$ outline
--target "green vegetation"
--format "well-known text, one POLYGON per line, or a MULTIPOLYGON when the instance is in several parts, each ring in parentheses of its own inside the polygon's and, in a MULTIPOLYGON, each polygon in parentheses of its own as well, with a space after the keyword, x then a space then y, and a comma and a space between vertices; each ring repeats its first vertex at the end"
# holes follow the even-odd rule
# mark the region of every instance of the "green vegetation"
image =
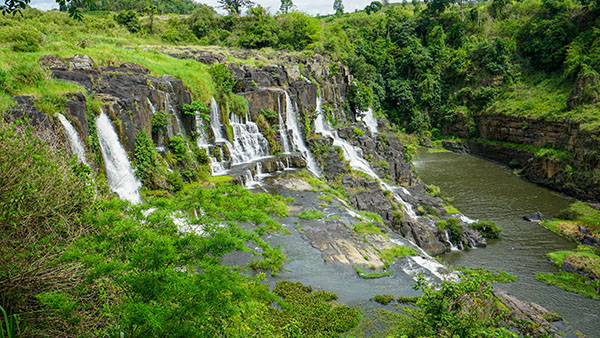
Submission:
POLYGON ((354 268, 358 275, 362 278, 369 279, 373 279, 386 277, 392 275, 393 273, 391 270, 387 271, 376 271, 366 272, 362 270, 362 268, 355 264, 354 268))
POLYGON ((379 257, 384 263, 384 268, 388 266, 394 262, 396 258, 408 256, 417 256, 416 252, 412 248, 408 247, 400 246, 397 245, 393 247, 379 252, 379 257))
POLYGON ((299 218, 306 219, 321 219, 325 215, 324 213, 320 211, 315 209, 310 209, 312 210, 306 210, 302 212, 297 215, 299 218))
POLYGON ((494 282, 501 283, 507 283, 516 281, 517 279, 516 277, 504 271, 500 270, 494 270, 482 268, 477 268, 459 267, 455 270, 462 272, 465 276, 472 277, 479 277, 490 283, 494 282))
POLYGON ((440 230, 449 230, 450 241, 454 243, 458 243, 462 240, 461 238, 464 231, 463 227, 460 225, 460 221, 456 218, 449 218, 449 220, 436 222, 436 227, 440 230))
POLYGON ((376 234, 383 234, 381 231, 380 227, 375 223, 371 222, 362 222, 355 224, 353 227, 354 231, 359 232, 357 233, 376 234))
POLYGON ((375 295, 372 300, 378 303, 383 305, 387 305, 395 299, 396 298, 392 295, 387 294, 381 295, 377 294, 379 295, 375 295))
POLYGON ((481 221, 469 224, 469 227, 480 232, 485 238, 499 238, 500 234, 503 230, 499 227, 498 227, 496 223, 492 221, 481 221))
POLYGON ((560 272, 555 273, 537 273, 535 276, 536 279, 547 284, 556 286, 562 289, 580 294, 590 298, 600 299, 600 297, 597 292, 597 289, 600 288, 600 281, 596 280, 592 280, 589 278, 576 273, 560 272))
POLYGON ((442 205, 448 214, 456 214, 460 213, 460 211, 451 205, 449 204, 446 204, 442 205))

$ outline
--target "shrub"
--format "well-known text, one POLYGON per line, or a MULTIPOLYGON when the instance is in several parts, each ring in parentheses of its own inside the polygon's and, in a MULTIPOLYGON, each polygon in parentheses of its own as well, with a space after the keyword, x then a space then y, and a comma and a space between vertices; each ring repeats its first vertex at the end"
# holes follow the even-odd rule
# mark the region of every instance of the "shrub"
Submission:
POLYGON ((373 301, 383 305, 387 305, 395 299, 394 295, 386 294, 381 295, 379 294, 374 296, 373 301))
POLYGON ((232 89, 236 82, 233 76, 229 70, 224 64, 220 63, 216 63, 209 67, 209 72, 212 76, 213 80, 217 87, 217 89, 223 93, 231 93, 232 89))
MULTIPOLYGON (((198 100, 195 100, 188 104, 183 105, 183 109, 182 110, 184 114, 193 115, 194 115, 198 112, 204 114, 209 113, 210 111, 210 107, 198 100)), ((206 120, 207 115, 200 115, 206 120)), ((210 116, 208 116, 208 121, 210 118, 210 116)))
POLYGON ((469 227, 478 231, 486 238, 498 238, 503 229, 499 228, 496 223, 492 221, 480 221, 470 224, 469 227))
POLYGON ((152 132, 159 135, 162 134, 169 120, 169 116, 165 111, 161 110, 159 110, 153 115, 151 123, 152 132))
POLYGON ((36 32, 29 30, 20 30, 15 34, 13 35, 11 39, 13 43, 11 47, 13 51, 18 52, 36 52, 40 50, 40 43, 42 39, 40 34, 36 32))
POLYGON ((436 227, 440 230, 449 230, 450 234, 450 241, 456 243, 461 241, 461 237, 464 231, 463 227, 460 225, 460 221, 456 218, 451 218, 445 221, 440 221, 436 223, 436 227))
POLYGON ((49 78, 49 74, 47 70, 36 63, 21 63, 11 68, 10 72, 15 83, 30 86, 34 86, 38 85, 42 82, 49 78))
POLYGON ((188 150, 185 139, 181 136, 175 136, 169 139, 169 147, 173 150, 173 154, 174 154, 178 162, 183 162, 188 156, 188 150))
POLYGON ((157 153, 153 141, 144 130, 140 130, 136 136, 134 155, 134 160, 136 168, 136 176, 146 184, 156 170, 157 162, 157 153))
POLYGON ((126 27, 131 33, 137 33, 140 29, 140 25, 138 16, 136 11, 132 10, 123 10, 115 16, 115 21, 120 24, 126 27))

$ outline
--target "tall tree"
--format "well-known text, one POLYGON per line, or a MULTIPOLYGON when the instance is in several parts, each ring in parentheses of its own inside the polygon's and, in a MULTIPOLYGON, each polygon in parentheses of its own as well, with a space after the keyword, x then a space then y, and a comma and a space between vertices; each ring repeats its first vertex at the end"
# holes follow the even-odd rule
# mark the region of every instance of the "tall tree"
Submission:
POLYGON ((333 7, 333 8, 336 12, 336 15, 340 15, 343 14, 344 8, 344 4, 343 6, 342 0, 334 0, 333 7))
POLYGON ((287 13, 293 9, 294 5, 292 1, 293 0, 281 0, 280 12, 283 13, 287 13))
MULTIPOLYGON (((90 7, 94 4, 92 0, 56 0, 56 2, 62 10, 68 10, 70 16, 80 20, 82 17, 80 8, 84 5, 90 7)), ((31 2, 31 0, 5 0, 4 5, 0 5, 0 11, 4 14, 11 14, 20 13, 21 10, 27 8, 31 2)))
POLYGON ((144 13, 148 15, 149 16, 150 24, 150 32, 153 33, 153 29, 154 15, 156 15, 158 13, 157 8, 155 5, 149 5, 151 6, 147 6, 144 10, 144 13))
POLYGON ((254 3, 252 1, 248 0, 218 0, 219 6, 229 12, 229 14, 233 15, 238 16, 240 15, 243 8, 247 8, 251 7, 254 3))

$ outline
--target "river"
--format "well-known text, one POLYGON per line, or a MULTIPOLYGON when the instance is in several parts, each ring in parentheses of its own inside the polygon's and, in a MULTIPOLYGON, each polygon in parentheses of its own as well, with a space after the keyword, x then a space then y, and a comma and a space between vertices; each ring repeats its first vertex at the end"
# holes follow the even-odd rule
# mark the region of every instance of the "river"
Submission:
POLYGON ((443 194, 454 198, 452 205, 470 218, 482 220, 493 220, 504 229, 500 240, 489 240, 487 248, 476 249, 465 252, 452 252, 441 257, 449 266, 483 267, 503 270, 519 278, 516 282, 501 285, 500 287, 522 300, 535 302, 563 317, 568 323, 589 337, 600 337, 600 301, 587 298, 535 280, 534 274, 538 272, 555 272, 559 270, 545 255, 550 252, 576 248, 576 243, 569 241, 534 223, 524 221, 521 216, 539 211, 547 217, 551 217, 567 206, 572 200, 560 194, 521 179, 503 166, 469 155, 446 152, 430 152, 422 148, 414 165, 425 183, 439 186, 443 194))

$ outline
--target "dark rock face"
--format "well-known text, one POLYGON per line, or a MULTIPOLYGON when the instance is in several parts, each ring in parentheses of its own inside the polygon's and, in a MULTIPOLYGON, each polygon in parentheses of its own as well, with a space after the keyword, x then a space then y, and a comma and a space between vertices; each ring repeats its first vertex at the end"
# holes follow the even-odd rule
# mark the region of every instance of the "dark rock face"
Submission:
POLYGON ((404 219, 399 226, 400 233, 405 237, 415 243, 429 254, 433 256, 440 255, 447 251, 447 247, 440 241, 437 228, 416 220, 410 219, 404 219))

